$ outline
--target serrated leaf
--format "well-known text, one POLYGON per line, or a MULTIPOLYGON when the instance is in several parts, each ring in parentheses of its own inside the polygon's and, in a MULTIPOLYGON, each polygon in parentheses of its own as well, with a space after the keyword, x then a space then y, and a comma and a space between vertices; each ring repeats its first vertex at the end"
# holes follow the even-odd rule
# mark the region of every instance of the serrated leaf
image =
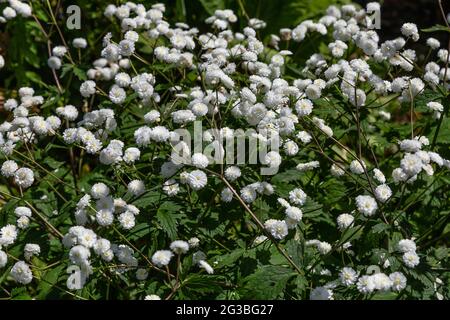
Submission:
POLYGON ((242 289, 240 291, 243 299, 276 299, 283 296, 283 292, 289 279, 296 274, 291 269, 279 266, 266 265, 258 268, 256 272, 245 278, 242 289))
POLYGON ((47 271, 41 276, 41 281, 40 279, 38 287, 39 293, 36 299, 45 299, 54 286, 57 282, 60 275, 65 267, 64 265, 60 265, 56 267, 47 271))
POLYGON ((372 227, 372 232, 377 233, 381 233, 389 229, 390 229, 390 225, 389 225, 385 223, 379 223, 372 227))
POLYGON ((156 216, 158 221, 165 232, 166 232, 170 239, 175 240, 177 236, 177 222, 176 218, 179 216, 175 213, 178 212, 181 207, 175 203, 170 201, 165 202, 158 208, 156 216))

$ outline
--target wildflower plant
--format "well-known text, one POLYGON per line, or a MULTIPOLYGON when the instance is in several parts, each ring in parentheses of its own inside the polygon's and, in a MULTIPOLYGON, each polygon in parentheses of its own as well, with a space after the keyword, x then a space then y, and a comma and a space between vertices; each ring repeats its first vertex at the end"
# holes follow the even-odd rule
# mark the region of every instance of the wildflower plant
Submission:
MULTIPOLYGON (((29 84, 6 90, 0 127, 1 172, 0 277, 1 294, 12 298, 141 299, 437 299, 449 298, 449 257, 448 242, 450 209, 449 194, 449 51, 428 32, 450 31, 448 24, 421 32, 414 23, 404 23, 398 38, 382 41, 367 12, 381 11, 379 4, 330 6, 315 19, 306 19, 293 26, 290 21, 276 34, 260 37, 267 24, 243 10, 216 9, 200 28, 165 18, 165 4, 104 4, 98 19, 108 22, 103 34, 69 37, 49 1, 27 3, 23 0, 0 1, 1 25, 28 26, 48 52, 43 68, 50 76, 46 78, 24 71, 29 84), (430 52, 423 57, 410 47, 424 38, 430 52), (88 60, 87 51, 95 53, 95 60, 88 60)), ((0 74, 14 68, 8 60, 12 53, 0 57, 0 74)))

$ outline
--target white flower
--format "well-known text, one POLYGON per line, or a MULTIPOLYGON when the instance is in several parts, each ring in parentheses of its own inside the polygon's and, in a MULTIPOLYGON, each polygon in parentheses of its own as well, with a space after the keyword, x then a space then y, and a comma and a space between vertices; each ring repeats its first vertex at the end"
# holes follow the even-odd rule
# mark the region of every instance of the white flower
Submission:
POLYGON ((110 90, 109 93, 109 97, 111 101, 115 104, 121 104, 125 101, 126 97, 126 93, 124 89, 117 85, 113 85, 110 90))
POLYGON ((405 139, 400 142, 400 149, 406 152, 416 152, 420 150, 422 146, 422 144, 419 140, 413 139, 405 139))
POLYGON ((166 127, 161 126, 157 126, 153 128, 150 133, 150 138, 157 142, 163 142, 168 140, 170 136, 170 132, 169 131, 166 127))
POLYGON ((203 171, 199 170, 195 170, 191 172, 190 172, 188 176, 187 181, 188 185, 193 189, 197 191, 205 187, 207 183, 207 177, 205 173, 203 171))
POLYGON ((338 165, 334 163, 333 163, 330 169, 330 171, 333 176, 338 177, 343 176, 345 173, 344 169, 341 168, 343 167, 342 165, 338 165))
POLYGON ((413 23, 405 23, 401 28, 401 30, 402 34, 406 37, 412 37, 410 38, 414 41, 418 41, 419 39, 419 35, 417 25, 413 23))
MULTIPOLYGON (((314 84, 309 84, 311 85, 308 85, 305 91, 306 96, 310 99, 318 99, 321 97, 322 91, 320 87, 318 85, 314 84)), ((308 110, 303 111, 306 112, 308 112, 308 110)))
POLYGON ((352 215, 345 213, 338 216, 337 219, 338 228, 341 230, 345 229, 349 227, 353 224, 354 220, 354 218, 352 215))
POLYGON ((400 168, 397 168, 393 170, 392 175, 394 182, 397 183, 402 182, 407 180, 408 178, 407 174, 400 168))
POLYGON ((40 135, 47 135, 49 131, 49 126, 47 122, 42 118, 38 118, 40 119, 35 119, 32 123, 32 127, 33 131, 40 135))
POLYGON ((156 110, 152 110, 150 111, 144 115, 144 120, 145 122, 150 124, 155 122, 159 122, 160 120, 160 112, 156 110))
POLYGON ((303 172, 304 171, 312 170, 312 169, 320 167, 320 165, 319 161, 310 161, 312 162, 303 163, 299 163, 296 167, 296 169, 303 172))
POLYGON ((375 180, 376 180, 380 183, 384 184, 386 181, 386 179, 384 175, 379 169, 375 168, 373 171, 374 176, 375 180))
POLYGON ((247 203, 252 203, 256 198, 257 194, 255 189, 249 186, 245 186, 247 187, 242 188, 240 192, 240 195, 243 200, 247 203))
POLYGON ((320 254, 325 255, 327 254, 331 251, 332 247, 331 246, 328 242, 320 241, 317 244, 317 248, 320 254))
POLYGON ((295 188, 289 192, 289 200, 293 203, 300 206, 304 204, 306 200, 307 196, 305 192, 301 189, 299 188, 295 188))
POLYGON ((205 261, 203 260, 198 261, 199 267, 203 268, 208 274, 213 274, 214 272, 213 268, 205 261))
POLYGON ((86 98, 91 96, 91 95, 95 94, 96 90, 96 84, 95 82, 91 80, 86 80, 88 81, 83 82, 80 87, 80 92, 82 96, 86 98))
POLYGON ((24 216, 29 217, 31 217, 32 214, 31 209, 30 209, 27 207, 17 207, 14 211, 15 215, 18 217, 24 216))
POLYGON ((34 255, 39 255, 41 251, 40 246, 36 244, 33 244, 29 243, 25 245, 24 252, 24 256, 26 260, 28 260, 34 255))
POLYGON ((122 158, 127 164, 132 164, 136 161, 140 159, 140 151, 139 149, 134 147, 129 147, 131 148, 126 149, 122 158))
POLYGON ((207 114, 208 112, 208 106, 201 102, 194 102, 196 103, 192 103, 188 106, 190 106, 191 110, 195 116, 203 116, 207 114))
POLYGON ((284 145, 284 150, 287 155, 292 156, 296 155, 298 153, 299 149, 298 145, 293 141, 289 140, 284 145))
POLYGON ((341 271, 339 275, 341 283, 346 286, 349 286, 355 283, 358 278, 358 276, 357 272, 353 269, 348 267, 344 267, 341 271))
POLYGON ((375 190, 375 195, 377 199, 381 202, 385 202, 392 196, 392 192, 388 185, 384 184, 377 186, 375 190))
POLYGON ((22 216, 17 219, 17 227, 21 229, 24 229, 28 227, 30 222, 30 218, 25 216, 22 216))
POLYGON ((174 123, 179 124, 185 124, 189 122, 192 122, 196 120, 196 118, 194 114, 191 110, 181 110, 177 111, 171 113, 172 117, 174 123))
POLYGON ((116 74, 114 79, 117 86, 118 85, 120 87, 125 88, 129 86, 131 82, 131 77, 127 73, 123 72, 116 74))
POLYGON ((444 162, 443 158, 438 154, 434 152, 428 152, 428 154, 430 158, 431 161, 435 163, 439 166, 443 166, 444 162))
POLYGON ((298 208, 293 206, 289 206, 291 207, 286 208, 285 212, 287 217, 292 220, 298 223, 302 218, 302 213, 301 209, 298 208))
POLYGON ((124 212, 125 213, 120 214, 118 218, 119 222, 123 228, 127 230, 132 229, 135 225, 135 216, 132 212, 128 211, 124 212))
POLYGON ((383 273, 377 273, 371 276, 375 289, 379 290, 380 291, 387 291, 391 289, 392 283, 391 279, 386 275, 383 273))
POLYGON ((139 180, 132 180, 128 185, 128 192, 135 196, 139 196, 142 195, 145 191, 145 185, 143 181, 139 180))
POLYGON ((223 189, 221 193, 221 199, 222 201, 227 203, 232 201, 233 197, 233 193, 232 193, 231 189, 230 189, 226 187, 226 188, 223 189))
POLYGON ((175 196, 179 191, 180 190, 179 185, 174 179, 170 179, 163 183, 163 191, 169 196, 175 196))
POLYGON ((63 46, 57 46, 52 49, 52 51, 53 55, 60 58, 64 56, 67 52, 67 48, 66 48, 63 46))
POLYGON ((0 69, 2 69, 5 65, 5 61, 2 55, 0 55, 0 69))
POLYGON ((166 250, 159 250, 154 253, 151 259, 152 263, 159 267, 162 267, 168 265, 173 255, 172 251, 166 250))
POLYGON ((310 300, 333 300, 333 294, 332 290, 328 289, 324 287, 317 287, 311 291, 310 294, 310 300))
POLYGON ((148 276, 148 271, 146 269, 140 268, 136 271, 136 279, 140 281, 146 280, 148 276))
POLYGON ((17 230, 16 226, 12 225, 6 225, 0 229, 0 246, 6 246, 10 245, 14 243, 17 237, 17 230))
POLYGON ((146 295, 144 299, 145 300, 161 300, 161 298, 159 296, 155 295, 146 295))
POLYGON ((241 171, 238 167, 234 166, 231 166, 226 169, 224 173, 227 180, 229 181, 233 181, 237 179, 241 176, 241 171))
POLYGON ((52 69, 57 70, 61 69, 62 63, 60 58, 55 56, 51 56, 47 61, 48 66, 52 69))
POLYGON ((200 241, 197 237, 193 237, 189 239, 188 242, 189 246, 193 248, 196 247, 198 247, 200 242, 200 241))
POLYGON ((364 275, 359 278, 357 284, 356 284, 358 291, 365 294, 374 292, 375 286, 372 276, 364 275))
POLYGON ((279 153, 275 151, 271 151, 267 153, 264 158, 264 163, 270 167, 279 167, 282 161, 282 159, 279 153))
POLYGON ((408 251, 403 254, 403 261, 407 267, 412 268, 413 268, 419 264, 420 260, 418 255, 413 251, 408 251))
POLYGON ((301 99, 297 101, 295 105, 295 110, 296 110, 298 115, 301 116, 305 116, 311 114, 313 107, 311 100, 307 99, 301 99))
POLYGON ((4 103, 4 107, 6 111, 12 111, 14 109, 18 107, 18 102, 14 99, 9 99, 4 103))
POLYGON ((205 168, 209 165, 209 161, 207 157, 201 153, 196 153, 194 154, 193 154, 191 159, 193 166, 194 166, 201 169, 205 168))
POLYGON ((392 289, 395 291, 400 291, 404 289, 406 287, 407 281, 406 277, 400 272, 395 272, 391 274, 390 273, 389 278, 392 282, 392 289))
POLYGON ((11 277, 17 282, 25 285, 30 283, 32 280, 33 276, 32 272, 30 268, 26 263, 22 261, 19 261, 15 263, 10 272, 11 277))
POLYGON ((414 241, 410 239, 403 239, 398 242, 397 247, 399 251, 404 253, 409 252, 415 252, 416 250, 416 245, 414 241))
POLYGON ((34 174, 32 170, 28 168, 23 167, 14 172, 14 180, 16 184, 23 188, 27 188, 31 186, 33 184, 34 180, 34 174))
POLYGON ((135 49, 135 45, 133 41, 126 39, 119 42, 119 50, 121 55, 124 56, 130 56, 134 53, 135 49))
POLYGON ((253 245, 257 246, 258 245, 262 243, 267 240, 267 237, 265 235, 261 235, 257 237, 256 237, 254 241, 253 240, 253 245))
POLYGON ((110 241, 106 239, 100 238, 99 240, 98 238, 94 246, 94 250, 96 254, 101 255, 110 250, 111 246, 111 245, 110 241))
POLYGON ((443 112, 444 110, 444 108, 442 104, 438 102, 432 101, 431 101, 426 104, 426 105, 430 110, 439 112, 443 112))
POLYGON ((175 240, 177 241, 173 241, 170 245, 170 248, 174 253, 179 254, 185 253, 189 250, 189 246, 188 242, 180 240, 175 240))
POLYGON ((78 49, 83 49, 87 47, 87 41, 83 38, 74 38, 72 42, 73 47, 77 48, 78 49))
POLYGON ((16 12, 13 8, 9 7, 5 7, 2 12, 5 19, 10 20, 16 17, 16 12))
POLYGON ((6 265, 8 261, 8 259, 7 255, 4 251, 0 250, 0 268, 4 268, 6 265))
POLYGON ((427 39, 426 44, 432 49, 438 49, 440 47, 440 43, 437 39, 433 38, 432 39, 431 37, 427 39))
POLYGON ((69 258, 71 262, 78 265, 82 265, 84 263, 89 259, 90 255, 90 251, 85 246, 81 245, 77 245, 73 247, 72 247, 69 252, 69 258))
POLYGON ((283 221, 272 219, 268 219, 264 224, 265 229, 272 235, 275 239, 280 240, 287 236, 288 232, 288 227, 285 221, 283 221))
POLYGON ((113 211, 105 209, 101 209, 97 211, 96 216, 96 220, 100 226, 108 226, 112 224, 114 219, 113 211))
POLYGON ((12 177, 17 170, 18 170, 18 166, 16 162, 12 160, 8 160, 3 163, 1 168, 1 172, 4 177, 12 177))
POLYGON ((365 215, 366 217, 371 216, 375 214, 378 207, 378 206, 374 198, 370 196, 361 195, 356 197, 356 203, 358 211, 365 215))
POLYGON ((364 173, 364 169, 366 168, 365 164, 363 161, 353 160, 350 165, 350 171, 355 174, 360 174, 364 173))
POLYGON ((413 154, 407 153, 404 157, 400 162, 401 168, 407 175, 412 176, 416 175, 417 174, 422 170, 423 164, 421 160, 417 155, 413 154))
POLYGON ((83 246, 87 248, 92 248, 95 244, 97 240, 97 236, 92 230, 83 228, 83 229, 77 236, 78 243, 83 246))
POLYGON ((97 183, 93 185, 91 189, 91 194, 94 199, 100 199, 108 196, 110 191, 108 187, 103 183, 97 183))
POLYGON ((130 30, 125 33, 124 38, 131 41, 136 42, 139 40, 139 34, 137 32, 130 30))

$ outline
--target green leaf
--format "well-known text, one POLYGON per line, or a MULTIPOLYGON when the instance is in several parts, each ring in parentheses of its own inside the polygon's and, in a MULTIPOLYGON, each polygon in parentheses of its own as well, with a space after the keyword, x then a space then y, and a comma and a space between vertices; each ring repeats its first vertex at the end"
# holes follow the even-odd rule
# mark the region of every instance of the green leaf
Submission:
POLYGON ((87 80, 86 72, 83 70, 77 67, 74 67, 73 70, 74 75, 81 81, 83 81, 87 80))
POLYGON ((31 300, 32 298, 27 291, 28 290, 24 287, 16 287, 18 288, 14 288, 11 292, 11 298, 14 300, 31 300))
POLYGON ((52 269, 50 269, 42 276, 38 286, 39 294, 38 293, 37 299, 45 299, 51 291, 54 285, 56 284, 61 273, 65 267, 64 265, 60 265, 52 269))
POLYGON ((215 10, 221 9, 225 9, 225 4, 223 0, 198 0, 209 15, 214 15, 215 10))
POLYGON ((372 227, 372 232, 377 233, 382 233, 387 230, 390 229, 390 225, 383 223, 379 223, 372 227))
MULTIPOLYGON (((213 275, 194 274, 188 278, 183 282, 182 287, 183 291, 188 291, 191 295, 195 295, 209 293, 217 293, 222 290, 217 281, 222 280, 222 277, 213 275)), ((210 297, 210 295, 207 296, 210 297)))
POLYGON ((56 160, 51 157, 46 157, 43 162, 49 166, 50 168, 55 169, 59 168, 60 167, 65 164, 65 162, 59 161, 56 160))
POLYGON ((289 255, 292 259, 297 265, 302 265, 303 263, 303 247, 301 242, 297 240, 293 239, 290 239, 286 244, 286 249, 289 255))
POLYGON ((437 32, 439 31, 450 32, 450 28, 443 25, 436 25, 432 27, 431 28, 421 29, 422 32, 437 32))
POLYGON ((395 300, 395 299, 398 295, 398 293, 392 292, 388 292, 384 293, 378 293, 374 295, 372 299, 375 300, 395 300))
POLYGON ((216 257, 215 261, 217 261, 217 267, 215 268, 221 268, 229 266, 231 266, 244 255, 245 251, 245 249, 237 249, 232 252, 227 254, 223 254, 216 257))
POLYGON ((178 212, 181 207, 173 202, 168 201, 165 202, 158 208, 156 216, 158 221, 165 232, 166 232, 170 239, 175 240, 177 236, 177 219, 179 215, 175 213, 178 212))
POLYGON ((240 291, 243 299, 275 299, 283 297, 283 292, 289 279, 295 275, 297 275, 291 269, 279 266, 266 265, 258 268, 256 272, 245 278, 243 286, 240 291))

